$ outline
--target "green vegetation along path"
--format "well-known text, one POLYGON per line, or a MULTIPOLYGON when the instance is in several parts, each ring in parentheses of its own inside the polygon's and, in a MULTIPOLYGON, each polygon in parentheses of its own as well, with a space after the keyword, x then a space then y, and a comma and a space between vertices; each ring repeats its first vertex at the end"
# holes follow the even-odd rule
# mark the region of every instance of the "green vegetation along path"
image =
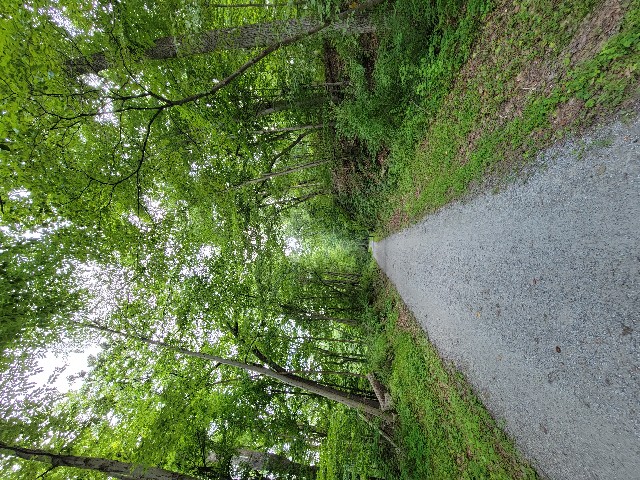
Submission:
POLYGON ((640 228, 640 117, 634 117, 547 150, 526 180, 443 209, 412 228, 374 244, 374 255, 443 357, 465 373, 479 395, 542 475, 554 479, 636 479, 640 470, 640 228))

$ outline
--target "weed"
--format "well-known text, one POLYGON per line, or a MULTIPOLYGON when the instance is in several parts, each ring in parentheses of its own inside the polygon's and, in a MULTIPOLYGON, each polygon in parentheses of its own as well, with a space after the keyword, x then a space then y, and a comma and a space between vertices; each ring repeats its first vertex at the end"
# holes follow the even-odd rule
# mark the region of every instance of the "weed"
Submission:
POLYGON ((610 137, 604 137, 606 138, 601 138, 597 139, 592 142, 592 146, 598 148, 607 148, 613 145, 613 139, 610 137))
POLYGON ((383 235, 400 228, 468 192, 469 185, 490 177, 503 177, 534 157, 541 148, 613 111, 627 99, 637 94, 640 71, 640 6, 637 1, 623 3, 624 10, 612 12, 599 11, 612 2, 601 3, 594 0, 529 0, 492 2, 479 0, 439 2, 414 1, 398 2, 394 11, 383 23, 390 33, 380 38, 372 85, 368 85, 354 54, 345 44, 337 47, 349 59, 350 75, 360 79, 353 83, 352 96, 337 109, 338 125, 342 135, 358 137, 367 148, 361 155, 373 155, 382 147, 388 148, 384 175, 373 182, 364 180, 352 196, 353 209, 363 208, 356 216, 375 222, 376 233, 383 235), (618 32, 608 38, 598 34, 592 24, 608 16, 607 32, 618 32))
POLYGON ((391 284, 382 278, 376 285, 375 316, 368 315, 371 368, 388 385, 396 406, 398 417, 395 427, 394 440, 401 450, 386 459, 385 467, 377 466, 380 472, 387 472, 388 478, 409 480, 429 478, 537 478, 534 470, 521 460, 512 444, 472 392, 464 378, 441 360, 436 350, 429 342, 391 284))

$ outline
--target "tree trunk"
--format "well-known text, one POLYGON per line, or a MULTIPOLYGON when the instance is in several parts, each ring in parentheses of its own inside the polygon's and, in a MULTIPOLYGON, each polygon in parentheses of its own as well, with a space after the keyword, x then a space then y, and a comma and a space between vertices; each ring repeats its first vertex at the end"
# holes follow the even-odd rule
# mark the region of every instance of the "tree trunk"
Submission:
POLYGON ((180 347, 147 338, 118 331, 97 325, 77 322, 79 325, 118 335, 125 338, 133 339, 151 345, 159 346, 194 358, 198 358, 238 368, 272 378, 289 385, 356 409, 360 410, 368 414, 391 421, 392 417, 386 413, 381 411, 378 402, 359 395, 349 394, 331 387, 325 386, 315 381, 303 378, 293 374, 278 372, 272 369, 255 364, 242 362, 200 352, 196 352, 180 347))
POLYGON ((256 117, 258 118, 291 109, 305 109, 313 107, 318 107, 331 102, 337 103, 338 99, 325 95, 317 95, 309 97, 297 101, 287 100, 275 100, 271 102, 264 102, 269 106, 266 106, 256 113, 256 117))
POLYGON ((298 2, 266 3, 252 3, 230 4, 218 4, 205 2, 203 6, 210 8, 264 8, 287 7, 302 5, 304 2, 298 2))
POLYGON ((251 132, 253 133, 251 134, 258 135, 286 132, 290 132, 302 130, 307 130, 320 129, 331 126, 335 126, 335 123, 330 123, 324 124, 305 125, 286 127, 280 127, 268 128, 263 130, 251 132))
POLYGON ((360 323, 356 320, 351 318, 341 318, 306 310, 299 307, 288 304, 286 305, 282 305, 284 312, 302 321, 318 321, 335 322, 350 326, 356 326, 360 323))
MULTIPOLYGON (((231 459, 231 465, 237 467, 251 470, 257 472, 265 472, 277 474, 294 475, 298 478, 312 479, 316 478, 318 467, 314 465, 308 465, 293 461, 282 455, 254 450, 249 448, 239 448, 237 452, 231 459)), ((207 457, 206 461, 209 463, 215 463, 219 461, 217 454, 212 451, 207 457)))
POLYGON ((370 373, 366 376, 369 381, 376 395, 381 406, 381 410, 390 410, 393 406, 393 401, 391 396, 382 383, 377 379, 373 373, 370 373))
MULTIPOLYGON (((332 363, 344 363, 348 362, 359 363, 365 363, 366 359, 363 357, 356 357, 347 355, 343 355, 317 346, 313 346, 314 350, 324 354, 328 357, 336 358, 342 360, 342 362, 335 361, 332 363)), ((358 355, 354 353, 353 355, 358 355)))
POLYGON ((54 467, 70 467, 101 472, 119 478, 124 478, 134 480, 197 480, 195 477, 155 467, 149 467, 144 465, 127 463, 103 458, 56 454, 41 450, 12 446, 0 441, 0 451, 19 458, 51 464, 54 467))
POLYGON ((262 182, 268 180, 282 176, 299 171, 306 169, 311 168, 322 165, 332 160, 321 160, 317 161, 308 163, 294 166, 278 172, 266 173, 256 178, 248 180, 237 185, 235 188, 240 188, 249 185, 262 182))
POLYGON ((298 478, 312 479, 316 477, 317 466, 307 465, 292 461, 284 456, 271 453, 261 452, 246 448, 238 449, 238 455, 232 458, 233 465, 248 467, 252 470, 274 473, 294 475, 298 478))
POLYGON ((277 212, 281 214, 286 210, 290 209, 307 201, 317 196, 324 194, 326 192, 320 191, 315 191, 303 196, 277 202, 273 204, 277 207, 277 212))
MULTIPOLYGON (((216 84, 208 90, 185 97, 179 100, 168 100, 164 99, 164 104, 160 106, 158 112, 166 108, 183 105, 197 101, 204 98, 212 96, 233 82, 254 66, 272 53, 285 46, 293 44, 301 40, 331 27, 335 22, 345 20, 354 14, 376 6, 382 3, 385 0, 371 0, 357 5, 352 9, 338 14, 335 20, 329 20, 315 27, 296 35, 272 44, 257 55, 246 62, 234 72, 216 84)), ((332 126, 335 124, 328 124, 332 126)))
MULTIPOLYGON (((256 48, 262 48, 281 43, 286 43, 290 40, 322 26, 323 22, 310 18, 301 18, 212 30, 184 36, 169 36, 156 39, 153 46, 144 51, 142 59, 151 60, 164 60, 200 54, 207 54, 222 50, 248 50, 256 48)), ((105 52, 99 52, 86 57, 71 58, 66 64, 67 70, 71 76, 78 76, 91 73, 96 73, 114 66, 105 52)), ((375 26, 370 20, 368 16, 358 15, 351 18, 342 18, 332 23, 327 27, 328 31, 345 32, 349 34, 361 34, 375 31, 375 26)))

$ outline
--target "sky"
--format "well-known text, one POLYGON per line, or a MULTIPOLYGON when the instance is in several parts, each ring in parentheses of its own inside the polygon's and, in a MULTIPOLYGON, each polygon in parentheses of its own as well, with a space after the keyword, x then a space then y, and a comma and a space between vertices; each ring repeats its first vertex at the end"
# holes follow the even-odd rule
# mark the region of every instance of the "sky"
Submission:
POLYGON ((57 353, 53 351, 49 351, 46 356, 38 361, 38 365, 42 368, 42 372, 32 375, 29 379, 38 386, 45 385, 49 385, 55 387, 60 393, 66 393, 72 390, 77 390, 81 385, 81 380, 76 379, 74 382, 69 382, 68 377, 88 370, 88 359, 90 355, 96 356, 102 349, 97 345, 88 344, 82 352, 74 351, 63 354, 57 353), (56 368, 60 368, 66 365, 66 368, 50 385, 48 380, 56 368))

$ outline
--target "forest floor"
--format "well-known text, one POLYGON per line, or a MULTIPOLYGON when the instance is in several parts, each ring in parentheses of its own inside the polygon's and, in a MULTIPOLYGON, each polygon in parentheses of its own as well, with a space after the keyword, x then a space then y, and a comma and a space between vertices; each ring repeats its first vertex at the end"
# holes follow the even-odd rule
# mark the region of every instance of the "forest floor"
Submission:
POLYGON ((457 28, 445 22, 440 37, 427 47, 438 54, 414 67, 416 50, 424 47, 422 38, 412 39, 422 47, 411 44, 411 30, 401 33, 407 54, 401 55, 402 43, 384 47, 377 41, 361 42, 360 49, 377 47, 375 67, 371 67, 371 53, 361 53, 357 70, 347 58, 345 62, 350 78, 362 75, 361 86, 353 86, 357 100, 340 106, 337 125, 345 138, 357 138, 371 154, 345 164, 336 173, 335 189, 338 196, 345 196, 345 206, 379 238, 411 225, 450 202, 486 189, 499 189, 504 182, 515 177, 539 151, 570 134, 575 134, 628 107, 640 94, 640 3, 636 0, 497 1, 470 0, 457 28), (408 79, 395 87, 388 78, 399 73, 408 79), (398 90, 397 105, 388 105, 382 99, 388 97, 393 101, 398 90), (480 22, 473 21, 483 9, 489 9, 480 22))
MULTIPOLYGON (((419 20, 429 15, 432 2, 400 1, 386 14, 385 22, 394 34, 337 47, 354 98, 339 105, 337 128, 348 147, 348 159, 334 171, 334 190, 343 207, 378 239, 403 230, 431 214, 435 218, 478 198, 502 198, 530 173, 539 152, 570 137, 578 138, 597 124, 608 124, 614 117, 624 121, 636 118, 640 83, 640 2, 636 0, 469 0, 462 12, 455 1, 437 3, 439 23, 426 41, 419 20)), ((491 404, 491 391, 465 374, 509 362, 514 354, 509 348, 484 366, 455 356, 435 342, 437 350, 423 334, 424 312, 418 314, 418 323, 390 281, 383 275, 375 283, 374 304, 362 317, 370 330, 370 366, 390 389, 398 415, 395 436, 395 473, 388 474, 378 460, 392 450, 381 437, 372 443, 350 441, 357 422, 345 420, 330 436, 331 455, 364 475, 408 479, 437 478, 536 478, 536 472, 524 461, 500 427, 504 427, 544 475, 568 479, 556 460, 566 458, 562 451, 549 463, 540 462, 540 445, 519 436, 519 428, 505 420, 506 405, 491 404), (485 409, 480 398, 491 407, 492 415, 485 409)), ((539 361, 546 366, 544 388, 529 399, 551 391, 572 399, 571 385, 564 383, 572 367, 563 357, 570 354, 578 364, 590 362, 571 342, 600 342, 598 338, 575 336, 551 338, 552 333, 568 329, 577 312, 568 308, 567 320, 524 349, 524 353, 551 348, 539 361)), ((464 309, 477 300, 484 308, 462 312, 480 320, 490 312, 508 319, 500 301, 493 305, 487 279, 482 275, 465 303, 454 307, 464 309)), ((586 139, 564 144, 574 162, 614 145, 618 138, 613 130, 589 144, 586 139)), ((633 343, 632 326, 623 322, 606 335, 616 353, 633 343)), ((564 262, 554 268, 567 267, 567 258, 582 262, 585 285, 595 285, 587 272, 602 265, 598 259, 564 249, 564 262)), ((546 441, 561 434, 560 426, 541 421, 532 425, 531 437, 546 441)), ((616 170, 599 159, 595 169, 584 169, 585 181, 599 182, 616 170)), ((506 340, 495 327, 476 341, 488 340, 484 354, 490 356, 506 340)), ((405 274, 418 275, 414 267, 422 248, 408 253, 405 274)), ((464 265, 464 257, 449 252, 459 264, 461 274, 473 266, 478 276, 484 272, 480 264, 464 265)), ((618 394, 617 383, 629 381, 610 374, 598 379, 618 394)), ((637 417, 628 404, 616 413, 610 410, 604 418, 637 417)), ((448 281, 448 272, 441 277, 441 308, 454 309, 442 287, 448 281)), ((607 409, 582 397, 580 408, 597 412, 607 409)), ((423 284, 416 284, 417 295, 436 299, 438 290, 425 293, 423 284)), ((625 464, 616 471, 624 472, 632 465, 614 452, 610 458, 625 464)), ((493 236, 494 248, 514 240, 493 236)), ((528 289, 538 288, 539 277, 533 272, 528 289)), ((596 469, 572 478, 598 478, 596 469)), ((523 300, 524 305, 509 308, 533 308, 537 301, 523 300)), ((543 401, 538 411, 541 419, 549 412, 543 401)), ((531 333, 526 316, 522 331, 513 335, 531 333)), ((627 356, 605 361, 609 369, 627 356)), ((597 355, 605 355, 607 342, 602 341, 597 355)), ((549 204, 562 209, 563 196, 549 204)), ((523 247, 530 246, 531 239, 519 237, 523 247)), ((564 430, 570 442, 577 431, 564 430)), ((596 379, 589 386, 602 394, 596 379)), ((451 281, 465 282, 466 278, 452 275, 451 281)), ((593 328, 605 328, 592 316, 593 328)), ((545 251, 527 260, 536 262, 545 251)))
POLYGON ((373 254, 446 362, 451 361, 473 385, 475 391, 542 475, 555 479, 597 478, 622 479, 634 478, 640 470, 640 425, 638 414, 640 355, 637 333, 640 328, 638 280, 640 271, 640 120, 638 115, 553 147, 541 154, 526 176, 498 193, 484 193, 465 203, 450 205, 410 228, 374 244, 373 254))
POLYGON ((458 73, 449 92, 428 127, 414 155, 403 162, 402 172, 388 191, 388 208, 380 215, 376 231, 383 236, 412 224, 451 201, 489 189, 497 190, 517 176, 540 150, 569 135, 577 133, 611 116, 614 112, 627 110, 640 95, 639 83, 640 5, 637 1, 606 0, 598 2, 563 2, 556 4, 501 1, 486 18, 471 56, 458 73), (578 21, 580 8, 584 16, 578 21))

